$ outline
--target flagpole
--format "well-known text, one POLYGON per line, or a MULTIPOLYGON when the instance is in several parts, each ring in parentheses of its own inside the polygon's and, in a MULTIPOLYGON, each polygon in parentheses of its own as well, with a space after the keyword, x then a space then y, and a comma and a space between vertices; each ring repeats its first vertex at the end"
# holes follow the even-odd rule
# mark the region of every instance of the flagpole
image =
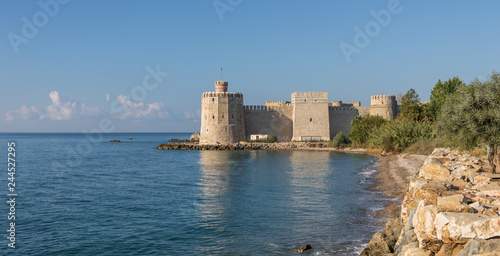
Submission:
POLYGON ((222 78, 223 78, 222 73, 222 65, 221 68, 221 81, 223 81, 222 78))

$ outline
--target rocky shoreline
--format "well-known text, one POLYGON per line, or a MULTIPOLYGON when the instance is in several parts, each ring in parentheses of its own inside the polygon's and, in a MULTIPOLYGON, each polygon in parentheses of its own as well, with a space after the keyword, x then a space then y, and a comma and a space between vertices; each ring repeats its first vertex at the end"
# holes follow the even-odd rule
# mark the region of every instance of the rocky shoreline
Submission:
MULTIPOLYGON (((402 206, 392 212, 394 216, 385 224, 385 233, 376 233, 361 255, 447 256, 484 255, 500 255, 500 218, 499 214, 500 200, 500 184, 497 175, 491 175, 488 164, 468 154, 446 149, 435 149, 411 179, 405 191, 402 206)), ((392 172, 386 169, 385 173, 392 172)))
MULTIPOLYGON (((286 143, 249 143, 223 144, 213 144, 209 145, 194 143, 169 143, 160 145, 156 147, 156 149, 167 150, 288 150, 305 149, 328 148, 328 143, 324 142, 290 142, 286 143)), ((334 148, 330 148, 328 149, 335 150, 334 148)))

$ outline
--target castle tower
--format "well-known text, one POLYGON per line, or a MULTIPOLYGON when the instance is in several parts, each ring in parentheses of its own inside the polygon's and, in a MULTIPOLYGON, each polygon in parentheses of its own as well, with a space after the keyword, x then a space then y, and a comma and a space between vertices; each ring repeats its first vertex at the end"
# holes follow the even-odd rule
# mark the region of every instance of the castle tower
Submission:
POLYGON ((328 98, 328 92, 296 92, 292 94, 293 116, 293 141, 323 140, 327 141, 330 140, 330 130, 328 98))
POLYGON ((243 100, 243 95, 240 93, 227 92, 228 85, 228 81, 216 81, 215 86, 216 92, 206 92, 202 94, 200 144, 228 144, 237 143, 245 139, 244 111, 243 100))
POLYGON ((393 95, 373 95, 375 96, 371 96, 370 113, 370 115, 378 115, 383 117, 388 120, 394 120, 397 116, 399 109, 397 104, 396 97, 393 95))

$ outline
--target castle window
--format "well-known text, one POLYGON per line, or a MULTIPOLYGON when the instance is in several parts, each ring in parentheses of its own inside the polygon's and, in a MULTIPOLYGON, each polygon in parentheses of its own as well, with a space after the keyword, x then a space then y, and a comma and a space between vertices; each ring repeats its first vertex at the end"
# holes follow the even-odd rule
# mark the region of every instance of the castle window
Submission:
POLYGON ((231 118, 234 118, 234 115, 232 115, 231 118))
POLYGON ((213 119, 215 119, 215 116, 213 114, 213 119))
POLYGON ((312 118, 310 118, 310 122, 312 122, 312 118))
POLYGON ((306 102, 306 99, 304 99, 304 102, 306 102))
POLYGON ((215 100, 215 98, 212 98, 212 102, 216 101, 215 100))

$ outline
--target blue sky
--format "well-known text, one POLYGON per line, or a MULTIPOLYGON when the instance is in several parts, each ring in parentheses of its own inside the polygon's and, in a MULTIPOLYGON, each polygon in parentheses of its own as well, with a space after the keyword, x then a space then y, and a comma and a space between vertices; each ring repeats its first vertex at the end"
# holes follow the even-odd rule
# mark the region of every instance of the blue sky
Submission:
POLYGON ((432 88, 438 79, 446 79, 457 76, 468 83, 475 78, 486 79, 493 70, 500 70, 500 34, 496 32, 500 22, 498 1, 452 1, 394 0, 372 1, 227 0, 187 1, 62 0, 20 1, 0 0, 0 87, 0 132, 78 132, 98 129, 101 120, 110 120, 115 132, 139 131, 148 132, 193 132, 199 130, 200 97, 203 92, 214 90, 213 82, 220 79, 220 66, 224 69, 223 79, 229 81, 229 90, 243 93, 247 105, 262 105, 268 100, 289 100, 293 91, 328 91, 330 100, 361 101, 364 106, 369 105, 370 95, 404 93, 414 87, 423 100, 428 100, 432 88), (341 44, 357 48, 356 52, 344 54, 341 44), (361 40, 356 28, 360 29, 369 41, 361 40), (29 30, 32 25, 37 31, 29 30))

